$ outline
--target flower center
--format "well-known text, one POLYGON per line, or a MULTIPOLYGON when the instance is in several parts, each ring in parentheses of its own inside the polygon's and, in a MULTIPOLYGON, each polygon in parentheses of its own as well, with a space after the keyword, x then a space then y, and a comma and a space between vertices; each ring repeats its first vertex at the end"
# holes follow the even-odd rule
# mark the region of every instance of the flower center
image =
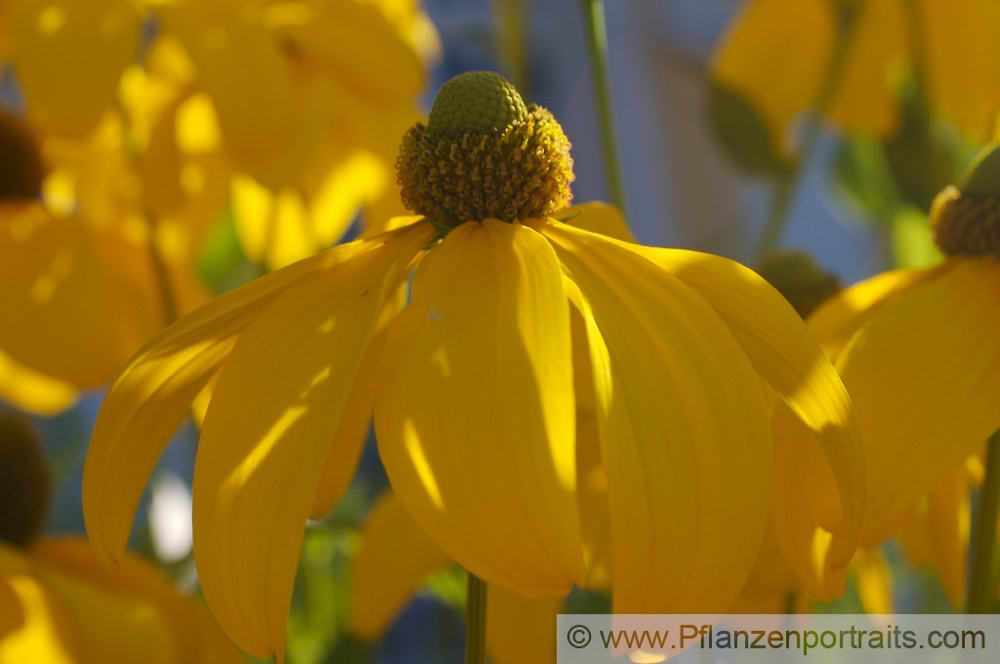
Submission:
POLYGON ((27 423, 22 419, 0 412, 0 541, 19 547, 26 547, 41 532, 46 516, 50 495, 50 479, 48 469, 37 438, 27 423))
POLYGON ((935 198, 931 210, 931 223, 935 241, 943 253, 950 256, 977 256, 992 255, 1000 257, 1000 144, 988 147, 977 157, 961 185, 947 187, 935 198))
POLYGON ((0 202, 34 199, 39 195, 44 175, 44 166, 35 136, 25 121, 15 114, 0 109, 0 202))
POLYGON ((441 89, 434 102, 427 126, 419 122, 405 134, 396 164, 402 199, 407 208, 448 229, 466 222, 493 218, 509 222, 547 216, 569 204, 572 197, 569 184, 574 180, 569 141, 549 111, 535 105, 526 106, 515 88, 501 76, 491 72, 469 72, 452 78, 441 89))

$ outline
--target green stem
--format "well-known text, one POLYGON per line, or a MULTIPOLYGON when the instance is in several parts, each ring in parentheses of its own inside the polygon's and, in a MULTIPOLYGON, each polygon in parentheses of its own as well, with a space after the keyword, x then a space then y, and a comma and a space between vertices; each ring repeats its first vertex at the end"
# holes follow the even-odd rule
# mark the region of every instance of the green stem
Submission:
POLYGON ((589 61, 591 71, 605 170, 606 184, 610 200, 627 219, 623 181, 615 132, 607 60, 607 38, 603 0, 581 0, 582 5, 589 61))
POLYGON ((996 587, 992 574, 992 565, 994 554, 998 521, 1000 517, 1000 431, 991 437, 987 447, 986 468, 985 479, 980 491, 972 539, 972 552, 971 569, 968 582, 966 613, 989 613, 992 600, 996 587))
POLYGON ((790 211, 808 165, 812 160, 822 134, 821 116, 828 111, 840 82, 849 50, 856 22, 855 10, 846 8, 840 10, 840 30, 823 75, 821 83, 810 112, 806 114, 800 153, 793 165, 779 180, 758 245, 756 257, 758 266, 765 257, 779 245, 790 218, 790 211))
POLYGON ((487 599, 487 584, 472 573, 468 573, 466 608, 466 649, 465 664, 484 664, 486 653, 486 621, 487 599))

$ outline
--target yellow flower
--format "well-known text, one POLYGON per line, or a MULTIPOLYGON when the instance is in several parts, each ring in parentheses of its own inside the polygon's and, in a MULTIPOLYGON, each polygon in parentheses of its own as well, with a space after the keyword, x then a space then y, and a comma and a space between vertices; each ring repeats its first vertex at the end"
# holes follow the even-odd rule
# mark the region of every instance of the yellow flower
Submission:
MULTIPOLYGON (((935 201, 931 216, 937 245, 949 258, 937 267, 888 271, 847 289, 826 302, 809 317, 808 325, 834 364, 851 394, 863 434, 868 480, 868 509, 861 544, 872 549, 904 525, 928 493, 936 503, 952 494, 948 515, 940 515, 928 526, 954 532, 938 536, 942 560, 957 558, 961 508, 953 494, 955 474, 1000 426, 1000 415, 995 406, 1000 390, 1000 353, 996 352, 1000 320, 995 314, 1000 297, 1000 219, 996 214, 999 153, 995 147, 985 150, 961 186, 946 188, 935 201)), ((775 474, 786 478, 786 503, 796 507, 778 511, 774 527, 785 552, 817 550, 825 533, 838 524, 833 480, 808 432, 787 413, 775 414, 776 457, 791 470, 775 474)), ((812 595, 831 600, 832 577, 818 565, 796 565, 796 574, 812 595)), ((942 563, 942 577, 954 601, 959 592, 955 562, 942 563)))
POLYGON ((920 76, 933 112, 978 137, 991 135, 1000 107, 1000 44, 995 37, 1000 31, 1000 6, 990 0, 974 0, 958 3, 945 0, 858 0, 852 3, 829 0, 749 0, 717 48, 712 66, 715 79, 748 97, 766 120, 776 146, 785 146, 792 121, 804 110, 816 105, 839 40, 844 40, 840 74, 824 108, 818 110, 844 131, 880 135, 893 134, 901 120, 897 102, 904 74, 920 76), (849 36, 838 34, 839 12, 852 11, 854 27, 849 36))
POLYGON ((392 174, 400 134, 417 120, 417 98, 425 83, 427 63, 437 52, 437 35, 415 0, 343 0, 338 3, 273 1, 249 4, 239 0, 217 0, 170 4, 159 11, 166 28, 181 40, 198 73, 198 83, 216 107, 226 149, 240 173, 232 181, 234 221, 246 256, 271 268, 282 267, 332 244, 345 233, 362 205, 401 215, 392 174))
POLYGON ((0 144, 18 148, 3 151, 4 171, 28 174, 18 179, 6 179, 0 197, 0 302, 6 314, 0 321, 0 394, 22 408, 43 413, 55 412, 71 403, 77 390, 103 386, 131 354, 173 315, 167 308, 185 312, 204 301, 204 290, 193 276, 193 250, 209 220, 215 218, 224 200, 225 187, 219 187, 218 155, 181 151, 172 129, 190 100, 166 83, 135 70, 125 77, 123 111, 108 112, 90 137, 81 140, 41 134, 18 116, 0 108, 0 144), (141 109, 130 104, 135 98, 152 98, 156 92, 163 103, 159 108, 141 109), (160 280, 170 283, 170 307, 165 306, 160 280), (198 181, 186 188, 182 183, 185 172, 198 181), (151 241, 157 243, 159 262, 150 250, 151 241), (145 132, 128 130, 145 125, 145 132))
POLYGON ((844 387, 794 311, 761 278, 729 260, 689 251, 647 248, 588 230, 623 226, 613 209, 593 203, 565 210, 572 176, 566 138, 547 110, 525 106, 513 88, 497 75, 479 72, 459 76, 442 88, 426 126, 419 124, 407 133, 399 160, 404 200, 423 216, 402 219, 397 230, 330 249, 224 295, 167 328, 135 356, 113 382, 98 416, 84 472, 84 509, 88 531, 102 558, 120 556, 143 484, 172 432, 209 380, 216 380, 203 425, 194 478, 194 553, 206 599, 231 637, 255 656, 282 651, 287 613, 305 520, 328 510, 349 482, 372 413, 381 456, 396 494, 427 534, 449 557, 490 584, 528 596, 560 596, 587 579, 589 563, 608 541, 615 609, 622 612, 715 611, 727 609, 745 581, 763 534, 770 490, 771 435, 760 381, 768 382, 824 441, 842 492, 843 528, 834 540, 834 564, 847 564, 860 531, 865 489, 855 420, 844 387), (607 483, 606 500, 597 504, 580 469, 599 458, 607 483), (413 271, 408 302, 404 289, 413 271))
POLYGON ((116 571, 102 565, 85 539, 72 537, 38 538, 48 499, 48 473, 36 439, 23 421, 0 415, 0 662, 43 662, 49 664, 158 662, 163 664, 196 662, 207 664, 242 662, 242 656, 203 607, 178 593, 157 569, 137 556, 126 555, 116 571))

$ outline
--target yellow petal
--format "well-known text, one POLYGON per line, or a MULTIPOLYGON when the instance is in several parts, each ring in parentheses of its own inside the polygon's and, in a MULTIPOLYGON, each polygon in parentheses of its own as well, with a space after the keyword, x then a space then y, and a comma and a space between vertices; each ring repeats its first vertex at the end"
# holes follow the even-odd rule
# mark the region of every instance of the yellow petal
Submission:
POLYGON ((917 567, 927 567, 933 570, 951 601, 953 607, 961 607, 965 590, 967 558, 971 517, 970 494, 970 481, 967 470, 963 467, 951 472, 930 491, 925 500, 921 500, 916 512, 899 531, 899 537, 910 563, 917 567))
POLYGON ((356 246, 329 252, 259 279, 217 298, 164 330, 141 349, 120 372, 110 387, 97 417, 84 470, 83 485, 84 516, 92 542, 103 558, 116 561, 124 549, 133 515, 143 488, 160 454, 198 394, 225 360, 238 335, 255 316, 260 308, 308 275, 335 265, 357 251, 356 246))
POLYGON ((77 390, 69 384, 34 372, 18 364, 5 354, 0 351, 0 398, 20 409, 40 415, 49 416, 54 415, 72 406, 77 397, 77 390))
MULTIPOLYGON (((204 595, 223 628, 244 650, 261 658, 283 652, 288 612, 304 527, 320 477, 359 366, 384 301, 405 276, 402 270, 433 235, 429 225, 422 224, 369 241, 342 245, 329 252, 342 260, 297 282, 261 309, 241 334, 220 372, 203 424, 194 477, 194 554, 204 595)), ((342 462, 354 463, 358 449, 341 449, 342 462)))
POLYGON ((959 467, 1000 425, 1000 414, 995 407, 995 396, 1000 394, 1000 356, 994 351, 996 338, 1000 335, 1000 319, 993 315, 1000 293, 1000 266, 995 259, 951 259, 945 272, 912 288, 882 308, 852 339, 834 361, 853 399, 864 436, 869 476, 869 508, 864 537, 867 542, 877 543, 917 500, 950 471, 959 467))
POLYGON ((140 18, 130 0, 57 0, 41 3, 30 0, 8 0, 6 10, 14 50, 18 78, 28 103, 28 111, 35 122, 47 132, 82 137, 90 132, 113 101, 122 74, 128 64, 137 57, 140 37, 140 18))
POLYGON ((894 580, 892 570, 884 555, 877 549, 862 549, 858 550, 852 565, 854 570, 859 598, 866 613, 887 615, 893 614, 895 605, 893 596, 894 580))
MULTIPOLYGON (((111 283, 94 235, 76 220, 54 217, 33 203, 28 206, 3 206, 0 211, 3 218, 0 229, 0 278, 3 314, 0 318, 0 347, 18 363, 34 371, 82 387, 97 387, 106 382, 127 356, 123 351, 122 337, 116 327, 111 292, 117 284, 111 283)), ((132 320, 141 319, 148 307, 139 309, 132 320)))
POLYGON ((598 339, 590 338, 600 410, 599 417, 611 515, 614 598, 616 612, 714 612, 728 609, 746 580, 764 533, 770 489, 770 432, 758 377, 734 338, 713 309, 690 288, 622 244, 553 221, 538 227, 554 244, 561 262, 588 302, 607 353, 592 351, 598 339))
POLYGON ((842 568, 848 563, 858 543, 864 518, 866 494, 866 478, 864 470, 864 451, 858 426, 847 391, 828 360, 797 314, 775 290, 751 270, 729 260, 697 252, 672 249, 636 248, 646 257, 684 282, 708 301, 730 329, 756 370, 816 436, 832 469, 839 489, 843 523, 835 534, 833 564, 842 568))
POLYGON ((575 205, 552 215, 557 219, 575 227, 603 235, 626 242, 635 242, 635 239, 620 211, 614 206, 599 202, 589 202, 575 205))
POLYGON ((73 537, 43 538, 33 543, 31 552, 34 559, 44 561, 47 566, 108 591, 137 598, 153 605, 169 626, 176 649, 176 661, 209 664, 228 662, 235 664, 243 661, 243 656, 225 635, 206 609, 193 598, 181 595, 166 576, 146 560, 128 553, 117 568, 112 569, 103 564, 85 539, 73 537))
POLYGON ((894 301, 910 288, 939 274, 944 268, 928 269, 902 269, 882 273, 842 291, 825 302, 809 316, 808 326, 829 358, 837 355, 855 332, 878 313, 882 307, 894 301))
POLYGON ((376 397, 375 423, 381 455, 395 492, 417 520, 451 558, 489 583, 536 595, 562 595, 584 575, 575 492, 575 446, 569 311, 558 262, 548 243, 533 231, 520 225, 488 220, 457 227, 421 261, 414 279, 412 301, 389 330, 380 391, 376 397))
POLYGON ((928 91, 932 104, 948 119, 954 122, 978 140, 989 138, 995 130, 997 109, 1000 104, 1000 46, 995 36, 1000 32, 1000 6, 990 0, 968 0, 959 4, 943 0, 924 0, 919 4, 922 11, 921 26, 925 33, 926 62, 928 91))
POLYGON ((332 85, 322 77, 295 70, 292 60, 283 53, 280 37, 270 32, 263 23, 262 8, 235 0, 217 0, 213 2, 183 2, 160 6, 160 14, 166 27, 182 41, 197 69, 199 84, 211 98, 216 108, 227 151, 240 167, 268 186, 276 187, 292 185, 319 145, 333 105, 332 85))
POLYGON ((57 597, 31 574, 31 565, 22 554, 0 542, 0 662, 42 662, 54 664, 76 664, 79 660, 74 627, 66 610, 57 597))
MULTIPOLYGON (((346 0, 325 11, 317 11, 308 20, 281 26, 280 30, 308 56, 327 69, 348 94, 357 95, 371 104, 405 103, 413 98, 423 85, 425 77, 419 54, 392 25, 374 3, 361 0, 346 0)), ((318 10, 323 6, 313 5, 318 10)))
MULTIPOLYGON (((564 277, 564 287, 571 303, 571 324, 576 405, 578 496, 586 571, 583 587, 611 593, 611 531, 608 507, 608 484, 601 453, 600 427, 597 414, 598 405, 594 375, 594 363, 591 358, 591 337, 599 338, 592 311, 575 283, 564 277)), ((600 358, 601 366, 606 366, 606 358, 600 358)))
POLYGON ((399 288, 394 296, 388 296, 364 354, 324 466, 319 484, 310 513, 310 518, 320 518, 332 508, 353 476, 357 463, 357 458, 349 459, 344 450, 353 450, 360 455, 369 432, 379 378, 378 368, 384 351, 387 327, 405 306, 409 290, 404 285, 399 288))
POLYGON ((490 586, 487 595, 487 625, 486 630, 487 650, 492 661, 496 664, 549 664, 556 661, 556 618, 561 606, 561 599, 546 597, 529 599, 495 586, 490 586))
MULTIPOLYGON (((781 555, 795 575, 793 588, 821 601, 829 603, 843 594, 847 578, 847 565, 841 558, 844 541, 844 520, 841 505, 842 495, 812 431, 785 406, 781 404, 772 415, 772 430, 774 446, 774 487, 772 496, 771 529, 781 555)), ((855 518, 859 526, 862 520, 855 518)))
POLYGON ((360 546, 354 557, 351 577, 352 581, 349 619, 351 632, 368 640, 380 637, 390 623, 418 589, 426 577, 435 570, 451 565, 451 561, 412 518, 395 495, 391 491, 384 494, 373 507, 362 530, 360 546))
POLYGON ((79 662, 126 662, 141 661, 153 664, 172 664, 177 656, 177 641, 164 616, 155 604, 143 598, 105 588, 49 565, 40 563, 34 565, 33 575, 58 599, 75 631, 74 644, 79 653, 79 662))
POLYGON ((899 0, 880 0, 862 3, 858 7, 852 34, 848 37, 839 82, 826 113, 846 132, 883 136, 891 133, 898 127, 899 117, 894 96, 898 92, 891 77, 894 67, 898 70, 907 53, 906 32, 906 9, 899 0))
POLYGON ((713 73, 718 80, 748 97, 767 120, 776 146, 783 146, 789 125, 795 116, 815 102, 835 37, 835 27, 832 6, 824 0, 751 0, 733 22, 714 56, 713 73))

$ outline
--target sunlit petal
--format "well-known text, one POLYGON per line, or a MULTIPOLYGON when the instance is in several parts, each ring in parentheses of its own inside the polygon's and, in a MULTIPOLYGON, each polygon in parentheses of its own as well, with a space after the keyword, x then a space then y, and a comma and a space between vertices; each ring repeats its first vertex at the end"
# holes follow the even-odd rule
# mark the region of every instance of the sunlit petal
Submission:
POLYGON ((636 247, 637 251, 690 286, 709 302, 729 328, 757 371, 817 437, 833 471, 839 491, 843 523, 838 525, 835 535, 834 565, 842 567, 848 563, 859 540, 864 518, 866 487, 863 444, 848 394, 833 368, 799 317, 783 297, 754 272, 730 260, 693 251, 636 247))
POLYGON ((167 328, 140 350, 119 373, 109 389, 97 418, 84 469, 83 488, 84 515, 91 540, 102 557, 116 561, 123 551, 138 500, 156 461, 197 395, 216 372, 229 353, 238 335, 256 315, 260 307, 272 300, 287 288, 319 270, 330 268, 358 251, 357 246, 348 246, 316 257, 262 278, 221 296, 167 328))
POLYGON ((592 351, 600 408, 599 417, 611 515, 615 612, 715 611, 728 609, 746 580, 764 533, 770 490, 770 433, 759 379, 731 333, 713 309, 691 289, 622 244, 551 221, 538 227, 555 245, 560 261, 591 307, 610 362, 592 351))
MULTIPOLYGON (((259 310, 240 335, 220 372, 203 425, 194 478, 194 554, 205 596, 224 629, 245 650, 260 657, 283 652, 288 609, 304 529, 320 476, 362 357, 386 296, 395 292, 412 257, 425 245, 434 232, 424 223, 371 241, 342 245, 329 252, 342 260, 297 282, 259 310)), ((343 463, 355 463, 358 449, 344 449, 343 463)))
POLYGON ((423 259, 414 278, 412 301, 390 328, 383 368, 383 383, 376 397, 375 423, 381 455, 396 493, 420 524, 454 560, 489 582, 534 594, 564 594, 583 574, 577 503, 569 309, 558 264, 549 243, 529 228, 488 219, 481 224, 470 222, 455 229, 423 259))

